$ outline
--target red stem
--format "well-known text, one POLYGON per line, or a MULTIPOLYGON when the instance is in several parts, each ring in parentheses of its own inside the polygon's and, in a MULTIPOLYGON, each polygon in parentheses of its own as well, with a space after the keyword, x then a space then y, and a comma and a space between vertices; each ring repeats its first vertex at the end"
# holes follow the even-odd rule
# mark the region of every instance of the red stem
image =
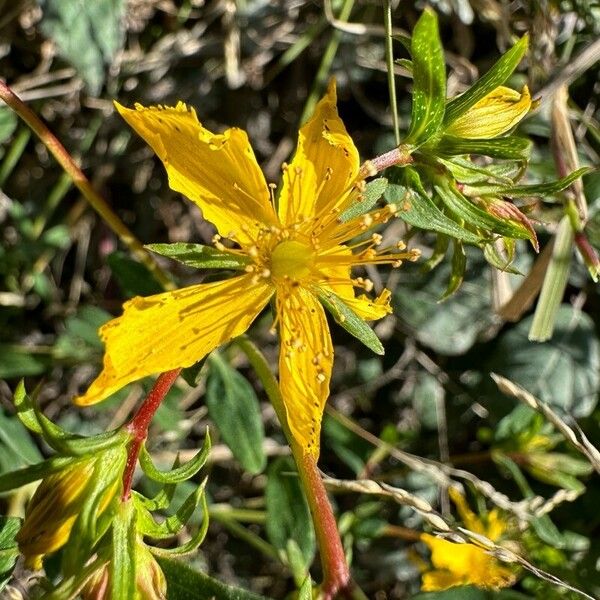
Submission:
POLYGON ((132 438, 128 448, 128 454, 123 477, 123 485, 122 500, 125 501, 130 498, 133 476, 142 444, 147 437, 149 426, 154 415, 162 402, 181 372, 181 369, 175 369, 161 374, 157 379, 152 389, 132 419, 126 427, 132 438))
POLYGON ((346 591, 350 585, 350 575, 336 522, 315 458, 312 454, 307 453, 297 461, 300 475, 312 515, 323 567, 324 571, 320 597, 324 600, 332 600, 339 592, 346 591))

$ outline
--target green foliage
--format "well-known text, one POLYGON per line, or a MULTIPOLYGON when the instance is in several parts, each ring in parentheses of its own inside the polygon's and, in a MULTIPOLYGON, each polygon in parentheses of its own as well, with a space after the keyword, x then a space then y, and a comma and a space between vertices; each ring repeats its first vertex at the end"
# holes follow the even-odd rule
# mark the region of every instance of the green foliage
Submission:
POLYGON ((249 257, 242 255, 219 250, 211 246, 189 243, 175 243, 171 244, 149 244, 144 247, 160 255, 168 257, 178 261, 188 266, 200 269, 228 269, 243 270, 245 266, 249 263, 249 257))
POLYGON ((321 302, 334 318, 336 322, 352 335, 362 342, 363 344, 377 354, 381 355, 384 354, 384 349, 378 337, 373 331, 341 298, 331 291, 323 291, 318 295, 321 302))
POLYGON ((92 2, 63 2, 59 0, 38 0, 43 16, 41 26, 44 33, 55 42, 62 56, 75 67, 86 83, 90 93, 97 94, 104 83, 106 65, 110 63, 123 43, 125 2, 121 0, 100 0, 92 2))
POLYGON ((15 537, 21 526, 21 519, 13 517, 0 517, 0 591, 4 589, 11 576, 20 553, 18 547, 15 537))
POLYGON ((244 589, 230 586, 210 577, 205 573, 192 569, 181 561, 162 558, 158 560, 167 580, 168 586, 168 600, 268 600, 263 596, 258 595, 244 589))
POLYGON ((514 328, 499 336, 495 344, 494 355, 484 365, 485 370, 502 374, 520 385, 555 408, 578 417, 589 416, 596 406, 600 381, 600 347, 593 322, 589 316, 567 305, 562 305, 558 311, 554 337, 543 345, 528 341, 527 333, 531 324, 531 317, 523 320, 514 328))
POLYGON ((259 402, 253 387, 239 372, 232 367, 215 351, 209 358, 209 372, 206 385, 206 402, 211 418, 234 456, 246 471, 256 474, 262 472, 266 465, 266 457, 264 451, 264 430, 259 402))
POLYGON ((405 144, 418 146, 423 144, 438 133, 444 117, 446 98, 446 76, 443 50, 439 36, 437 15, 431 9, 426 9, 422 14, 414 29, 411 41, 411 46, 413 81, 411 122, 405 144))
POLYGON ((284 556, 287 551, 289 539, 295 541, 303 556, 305 569, 311 564, 315 553, 315 536, 308 506, 293 462, 286 458, 281 457, 272 462, 267 471, 268 479, 265 494, 267 513, 266 531, 270 541, 284 556))

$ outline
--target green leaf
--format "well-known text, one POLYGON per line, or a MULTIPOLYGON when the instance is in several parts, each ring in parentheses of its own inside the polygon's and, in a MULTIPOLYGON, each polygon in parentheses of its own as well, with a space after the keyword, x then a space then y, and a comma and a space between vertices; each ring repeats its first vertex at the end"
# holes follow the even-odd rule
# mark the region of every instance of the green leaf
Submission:
POLYGON ((15 538, 21 526, 21 518, 0 516, 0 591, 4 588, 6 584, 10 579, 15 565, 20 553, 15 538))
POLYGON ((459 156, 455 156, 447 159, 437 159, 447 168, 455 179, 461 183, 470 185, 485 184, 494 181, 498 185, 512 185, 515 177, 519 175, 521 168, 520 164, 516 162, 505 162, 481 166, 464 157, 459 156))
POLYGON ((39 375, 45 372, 49 364, 49 357, 42 354, 36 354, 34 348, 25 346, 20 346, 8 344, 0 344, 0 379, 18 378, 26 376, 30 376, 39 375))
MULTIPOLYGON (((494 353, 482 368, 485 373, 492 371, 510 379, 553 407, 569 413, 576 417, 584 417, 590 415, 597 403, 600 384, 600 343, 597 337, 592 319, 586 314, 565 304, 558 309, 553 339, 543 344, 531 342, 526 338, 533 317, 526 318, 513 328, 498 337, 494 344, 494 353)), ((502 397, 500 393, 491 391, 490 394, 499 399, 502 397)))
POLYGON ((417 171, 406 167, 402 175, 405 179, 405 185, 391 184, 387 187, 385 194, 386 201, 401 206, 405 203, 409 203, 409 208, 398 213, 399 217, 412 226, 429 231, 435 231, 463 241, 468 243, 477 244, 483 239, 478 235, 464 228, 443 213, 426 193, 421 184, 417 171))
POLYGON ((479 229, 511 238, 520 239, 531 239, 531 232, 522 224, 511 221, 500 219, 480 208, 467 198, 453 186, 440 184, 434 186, 435 190, 439 195, 447 209, 458 219, 462 219, 470 225, 479 229))
POLYGON ((385 177, 380 177, 367 183, 365 190, 360 201, 357 201, 346 209, 339 217, 340 221, 346 222, 363 214, 372 209, 385 192, 389 181, 385 177))
POLYGON ((17 127, 18 119, 14 111, 6 106, 2 106, 0 109, 0 144, 2 143, 11 137, 17 127))
POLYGON ((396 314, 402 315, 403 323, 415 336, 420 343, 443 355, 454 356, 463 354, 473 346, 479 337, 495 321, 489 300, 489 285, 484 277, 489 268, 481 258, 481 253, 474 251, 468 253, 469 269, 465 283, 456 293, 440 305, 439 300, 446 288, 450 272, 450 264, 442 263, 435 271, 425 274, 415 270, 411 273, 408 269, 402 272, 402 278, 394 293, 393 303, 396 314))
POLYGON ((265 494, 267 514, 266 529, 269 540, 281 553, 285 553, 290 539, 295 541, 300 549, 304 558, 307 569, 312 562, 316 548, 314 531, 310 514, 298 476, 295 465, 289 457, 279 457, 270 466, 267 473, 268 477, 265 494))
POLYGON ((192 569, 180 561, 158 557, 158 562, 167 580, 168 594, 168 600, 268 600, 267 598, 243 589, 230 586, 222 583, 201 572, 192 569))
POLYGON ((61 55, 73 65, 85 82, 90 94, 98 94, 105 79, 105 65, 110 64, 117 51, 121 48, 124 40, 124 24, 125 4, 124 0, 95 0, 91 2, 65 2, 61 0, 38 0, 42 13, 41 27, 44 34, 55 42, 61 55))
POLYGON ((517 43, 500 58, 488 72, 463 93, 447 102, 443 125, 448 126, 467 111, 474 105, 499 86, 503 84, 514 71, 522 59, 528 48, 528 35, 524 35, 517 43))
POLYGON ((515 186, 491 186, 484 188, 478 188, 478 191, 481 195, 488 194, 500 195, 512 197, 520 197, 537 196, 544 197, 553 195, 565 189, 575 181, 584 175, 594 170, 592 167, 582 167, 564 177, 554 181, 538 184, 515 186))
POLYGON ((118 503, 117 514, 113 519, 112 530, 112 547, 113 555, 109 565, 111 584, 111 600, 130 600, 136 597, 136 539, 137 535, 136 528, 136 515, 133 501, 118 503))
POLYGON ((205 464, 208 458, 210 452, 211 444, 209 432, 207 428, 205 438, 202 449, 190 460, 184 464, 165 472, 158 470, 154 465, 145 444, 142 444, 139 456, 140 465, 145 474, 152 480, 160 483, 173 484, 180 483, 189 479, 195 475, 205 464))
POLYGON ((5 473, 0 476, 0 493, 19 488, 30 483, 41 479, 56 472, 60 471, 76 460, 71 457, 61 457, 55 456, 51 458, 31 466, 5 473))
POLYGON ((115 278, 125 297, 129 298, 140 295, 147 296, 159 293, 164 290, 145 265, 138 262, 122 251, 116 251, 107 256, 106 260, 115 278))
POLYGON ((491 139, 466 139, 444 134, 441 139, 436 143, 432 151, 442 156, 450 156, 476 154, 481 155, 488 156, 499 159, 522 160, 528 160, 530 156, 533 143, 528 139, 511 135, 507 137, 491 139))
POLYGON ((199 244, 179 242, 170 244, 151 244, 145 245, 146 248, 158 254, 178 261, 188 266, 201 269, 228 269, 243 270, 246 266, 252 262, 252 257, 225 251, 220 251, 213 247, 199 244))
POLYGON ((29 464, 34 464, 42 460, 42 456, 31 436, 19 419, 15 416, 10 416, 0 409, 0 445, 2 448, 2 459, 0 459, 0 472, 5 472, 29 464))
POLYGON ((381 342, 370 326, 361 318, 338 296, 330 290, 321 288, 319 294, 319 300, 330 313, 338 324, 355 337, 376 354, 383 355, 385 351, 381 342))
POLYGON ((236 370, 231 367, 216 351, 208 359, 210 367, 206 387, 206 404, 211 418, 235 457, 246 471, 255 474, 262 472, 266 464, 266 457, 264 453, 264 429, 259 401, 251 384, 236 370))
POLYGON ((437 16, 433 10, 425 9, 414 28, 411 43, 411 50, 413 66, 413 87, 411 121, 406 143, 411 144, 421 145, 438 132, 443 121, 446 98, 446 77, 444 55, 439 35, 437 16))

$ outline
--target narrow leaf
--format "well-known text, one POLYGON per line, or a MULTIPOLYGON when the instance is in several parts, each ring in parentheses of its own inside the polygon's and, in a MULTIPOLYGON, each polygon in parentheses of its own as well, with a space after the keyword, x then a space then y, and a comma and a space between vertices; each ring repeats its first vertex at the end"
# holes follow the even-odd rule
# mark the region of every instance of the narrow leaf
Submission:
POLYGON ((487 188, 479 192, 480 195, 493 193, 494 194, 505 195, 511 197, 518 197, 539 196, 544 197, 553 195, 567 188, 575 181, 584 175, 594 170, 592 167, 582 167, 573 172, 568 175, 557 180, 546 183, 516 186, 497 187, 495 190, 491 185, 489 191, 487 188))
POLYGON ((15 565, 16 561, 20 554, 15 538, 21 526, 21 519, 14 517, 0 517, 0 591, 3 589, 10 578, 15 565))
POLYGON ((527 50, 528 46, 528 35, 524 35, 515 45, 502 56, 486 74, 473 84, 470 88, 460 95, 450 100, 446 105, 446 109, 444 119, 444 125, 448 126, 460 116, 467 112, 470 108, 499 86, 503 84, 514 71, 520 62, 527 50))
POLYGON ((175 560, 158 557, 158 561, 167 580, 169 600, 269 600, 264 597, 243 589, 230 586, 210 577, 206 574, 192 569, 182 561, 175 560))
POLYGON ((362 319, 338 296, 333 291, 321 289, 319 296, 319 300, 330 313, 338 324, 355 337, 376 354, 383 355, 385 351, 379 339, 370 326, 362 319))
POLYGON ((530 341, 544 342, 552 337, 556 319, 568 280, 571 260, 573 249, 574 233, 568 216, 564 216, 560 221, 556 236, 551 259, 544 280, 528 337, 530 341))
POLYGON ((437 17, 434 11, 427 8, 422 14, 414 29, 411 44, 411 50, 413 65, 413 89, 411 122, 406 143, 420 145, 437 133, 443 121, 446 98, 446 76, 443 50, 439 35, 437 17))
POLYGON ((450 156, 474 154, 488 156, 499 159, 522 160, 528 160, 531 152, 532 142, 528 139, 515 136, 511 136, 495 139, 464 139, 448 135, 444 135, 435 147, 435 152, 441 155, 450 156))
POLYGON ((403 220, 413 226, 429 231, 435 231, 469 243, 476 244, 480 242, 482 237, 464 228, 441 211, 427 194, 422 186, 418 173, 414 169, 406 168, 402 170, 405 185, 390 184, 385 193, 385 200, 399 205, 408 204, 408 208, 399 212, 398 216, 403 220))
POLYGON ((264 429, 259 401, 253 388, 246 378, 228 364, 218 353, 214 351, 209 358, 210 367, 206 387, 206 402, 210 416, 218 429, 223 439, 244 469, 253 474, 262 473, 266 464, 266 457, 264 451, 264 429))
POLYGON ((188 266, 196 268, 227 269, 243 270, 251 261, 251 257, 218 250, 210 246, 198 244, 180 242, 171 244, 149 244, 144 247, 156 253, 178 261, 188 266))
POLYGON ((371 210, 384 193, 388 184, 388 179, 381 177, 371 181, 367 184, 361 200, 356 202, 349 207, 341 214, 339 218, 342 222, 346 222, 363 214, 371 210))
POLYGON ((474 227, 511 238, 522 239, 531 239, 531 233, 527 228, 520 224, 502 220, 495 217, 477 206, 456 189, 452 187, 444 185, 435 185, 435 189, 445 205, 452 214, 474 227))
POLYGON ((306 568, 311 564, 316 549, 314 532, 308 506, 293 462, 288 457, 280 457, 271 464, 268 470, 268 478, 265 495, 267 514, 266 528, 268 537, 271 542, 280 552, 285 553, 290 539, 294 540, 302 552, 306 568))

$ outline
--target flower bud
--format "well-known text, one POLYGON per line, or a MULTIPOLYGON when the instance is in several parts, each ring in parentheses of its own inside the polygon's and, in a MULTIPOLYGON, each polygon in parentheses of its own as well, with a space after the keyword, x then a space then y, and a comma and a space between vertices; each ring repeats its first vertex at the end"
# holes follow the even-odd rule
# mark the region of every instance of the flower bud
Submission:
POLYGON ((69 462, 63 469, 44 478, 36 490, 27 507, 23 525, 16 537, 21 552, 25 558, 25 565, 34 570, 41 570, 43 558, 63 547, 69 540, 73 526, 88 499, 93 496, 101 498, 97 508, 97 516, 104 512, 117 492, 120 484, 120 477, 125 461, 124 449, 111 449, 95 456, 89 456, 69 462), (100 463, 107 459, 111 467, 110 472, 104 471, 104 476, 96 477, 100 463))
POLYGON ((507 132, 515 126, 522 120, 532 107, 532 101, 528 87, 524 86, 521 93, 504 86, 499 86, 479 101, 449 125, 445 132, 446 134, 467 139, 495 138, 507 132))

